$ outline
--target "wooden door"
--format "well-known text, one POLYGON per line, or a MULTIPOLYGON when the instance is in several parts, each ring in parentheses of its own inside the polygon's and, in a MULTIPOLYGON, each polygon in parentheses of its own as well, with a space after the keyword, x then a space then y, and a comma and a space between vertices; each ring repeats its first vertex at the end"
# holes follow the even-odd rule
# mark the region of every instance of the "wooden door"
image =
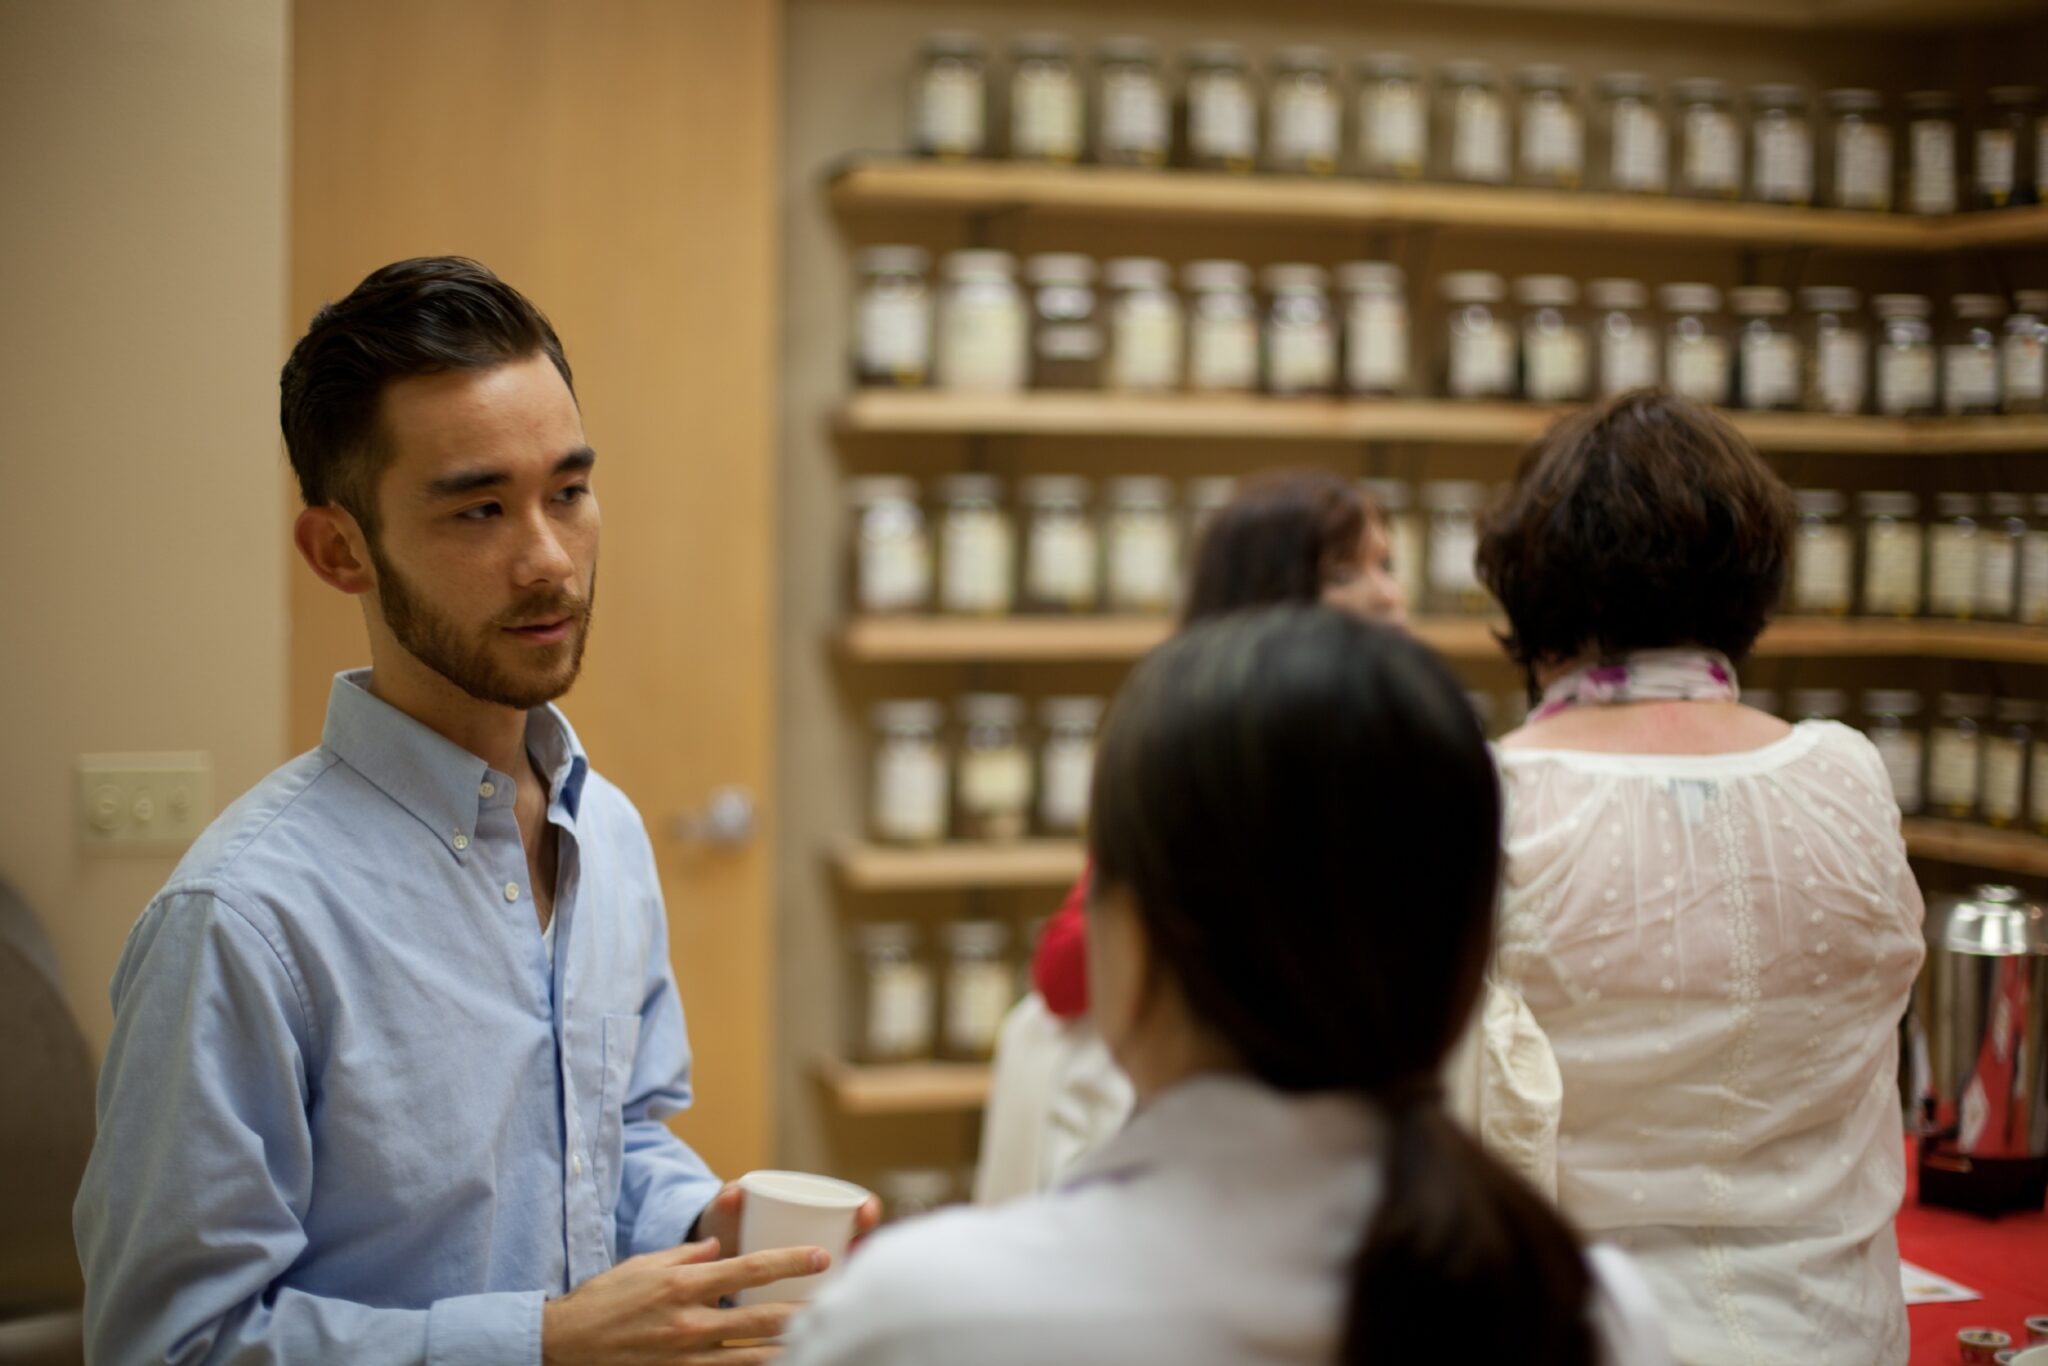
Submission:
MULTIPOLYGON (((748 0, 297 0, 293 28, 289 335, 380 263, 421 254, 458 253, 478 258, 535 300, 555 322, 575 372, 588 435, 603 457, 597 487, 604 516, 600 609, 582 680, 563 703, 599 768, 638 804, 657 846, 676 964, 696 1055, 697 1107, 675 1126, 724 1175, 769 1163, 772 1142, 773 802, 776 247, 775 176, 780 5, 748 0), (763 818, 751 843, 717 851, 674 838, 672 824, 727 785, 753 793, 763 818)), ((357 605, 323 587, 294 559, 290 591, 292 740, 299 749, 317 744, 330 675, 367 661, 357 605)))

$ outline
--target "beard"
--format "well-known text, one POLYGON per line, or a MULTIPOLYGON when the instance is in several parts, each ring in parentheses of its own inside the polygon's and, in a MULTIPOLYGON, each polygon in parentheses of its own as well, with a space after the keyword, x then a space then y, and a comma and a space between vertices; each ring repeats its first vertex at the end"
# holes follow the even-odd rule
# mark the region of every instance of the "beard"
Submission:
POLYGON ((422 663, 457 688, 480 701, 525 711, 553 701, 567 692, 579 674, 594 610, 595 568, 593 564, 589 593, 583 597, 557 592, 542 592, 525 597, 472 633, 405 579, 373 543, 370 552, 378 576, 377 593, 384 620, 399 644, 422 663), (561 641, 542 647, 517 646, 531 663, 527 668, 507 667, 495 652, 506 644, 505 629, 519 624, 569 617, 570 633, 561 641))

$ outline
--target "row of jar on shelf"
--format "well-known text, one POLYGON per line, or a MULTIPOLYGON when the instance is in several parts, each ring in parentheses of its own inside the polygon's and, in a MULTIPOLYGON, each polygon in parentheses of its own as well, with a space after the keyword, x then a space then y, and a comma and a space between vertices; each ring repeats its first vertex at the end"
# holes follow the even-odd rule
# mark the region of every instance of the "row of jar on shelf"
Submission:
POLYGON ((1815 285, 1793 292, 1778 287, 1667 283, 1652 291, 1641 281, 1535 274, 1509 281, 1490 271, 1456 271, 1441 275, 1442 336, 1426 349, 1415 342, 1405 273, 1391 262, 1357 261, 1331 271, 1310 263, 1265 266, 1260 299, 1249 264, 1222 260, 1190 261, 1178 274, 1162 259, 1044 253, 1019 262, 1009 252, 963 249, 943 258, 946 285, 935 302, 926 280, 931 258, 920 246, 888 245, 860 251, 852 369, 860 385, 1002 394, 1028 389, 1412 397, 1429 389, 1452 398, 1571 402, 1658 383, 1700 401, 1749 409, 1894 415, 2030 413, 2048 409, 2048 290, 1954 295, 1938 328, 1933 298, 1890 292, 1865 301, 1854 288, 1815 285))
POLYGON ((1027 957, 1029 936, 1020 944, 1006 920, 976 919, 942 922, 933 934, 915 922, 861 922, 853 934, 856 989, 852 994, 852 1058, 871 1065, 930 1061, 981 1062, 992 1056, 1005 1014, 1029 989, 1027 957))
POLYGON ((1185 51, 1176 83, 1152 41, 1127 35, 1097 45, 1089 73, 1062 34, 1028 33, 1012 42, 1007 80, 993 79, 988 47, 977 34, 952 32, 928 38, 911 88, 912 145, 918 154, 953 160, 1002 154, 1017 161, 1272 172, 1618 192, 1930 214, 2035 202, 2048 196, 2048 122, 2037 86, 1993 86, 1966 122, 1962 101, 1947 91, 1918 90, 1901 98, 1903 154, 1895 156, 1896 118, 1882 92, 1863 88, 1827 89, 1817 101, 1799 84, 1755 83, 1737 96, 1729 83, 1709 77, 1674 81, 1665 92, 1645 73, 1621 70, 1598 75, 1587 90, 1566 67, 1545 62, 1515 68, 1510 98, 1493 66, 1481 61, 1445 61, 1431 78, 1407 55, 1383 51, 1357 58, 1348 88, 1339 62, 1329 48, 1304 44, 1275 51, 1262 80, 1242 47, 1204 42, 1185 51))
POLYGON ((1919 497, 1903 491, 1865 491, 1856 496, 1856 518, 1851 519, 1849 497, 1838 490, 1806 490, 1797 493, 1801 516, 1785 605, 1794 613, 1842 616, 1858 611, 1872 617, 1972 620, 2048 625, 2048 494, 1946 492, 1936 495, 1932 520, 1921 525, 1919 497))
POLYGON ((1791 693, 1792 719, 1855 720, 1873 742, 1884 762, 1902 813, 1978 821, 1995 828, 2027 828, 2048 836, 2048 732, 2040 699, 1943 692, 1930 699, 1916 690, 1891 689, 1862 692, 1859 717, 1849 715, 1849 694, 1832 689, 1791 693))

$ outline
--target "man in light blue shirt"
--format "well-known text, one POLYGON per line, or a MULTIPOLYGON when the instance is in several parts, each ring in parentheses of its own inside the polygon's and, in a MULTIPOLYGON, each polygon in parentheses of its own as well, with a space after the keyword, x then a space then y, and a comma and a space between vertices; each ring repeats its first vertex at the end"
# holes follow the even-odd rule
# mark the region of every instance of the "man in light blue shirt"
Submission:
POLYGON ((305 502, 294 540, 317 576, 363 602, 374 667, 335 679, 321 747, 280 768, 231 806, 198 841, 132 932, 112 985, 116 1022, 99 1089, 99 1136, 75 1210, 93 1362, 496 1363, 767 1360, 769 1350, 720 1344, 779 1335, 790 1307, 719 1308, 721 1297, 822 1266, 815 1248, 731 1258, 739 1199, 661 1121, 691 1104, 690 1058, 652 849, 635 807, 591 766, 555 700, 575 681, 590 623, 599 530, 592 466, 560 341, 534 306, 474 261, 435 257, 389 265, 317 315, 282 374, 282 427, 305 502))

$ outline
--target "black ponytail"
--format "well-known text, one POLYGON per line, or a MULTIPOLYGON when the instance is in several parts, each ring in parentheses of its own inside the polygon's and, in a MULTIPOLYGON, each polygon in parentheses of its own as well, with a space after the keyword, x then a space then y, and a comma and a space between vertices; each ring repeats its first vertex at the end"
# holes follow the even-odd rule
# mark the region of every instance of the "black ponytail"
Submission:
POLYGON ((1434 1360, 1454 1340, 1461 1354, 1497 1353, 1536 1366, 1592 1366, 1597 1358, 1588 1311, 1591 1275, 1574 1235, 1540 1195, 1483 1152, 1443 1111, 1435 1079, 1476 1005, 1490 948, 1499 869, 1500 794, 1489 753, 1456 679, 1424 648, 1404 635, 1317 608, 1274 608, 1194 625, 1149 657, 1128 681, 1103 737, 1090 827, 1099 884, 1129 888, 1155 951, 1205 1023, 1219 1033, 1261 1081, 1288 1092, 1353 1090, 1387 1114, 1385 1190, 1355 1257, 1342 1337, 1344 1363, 1434 1360))

